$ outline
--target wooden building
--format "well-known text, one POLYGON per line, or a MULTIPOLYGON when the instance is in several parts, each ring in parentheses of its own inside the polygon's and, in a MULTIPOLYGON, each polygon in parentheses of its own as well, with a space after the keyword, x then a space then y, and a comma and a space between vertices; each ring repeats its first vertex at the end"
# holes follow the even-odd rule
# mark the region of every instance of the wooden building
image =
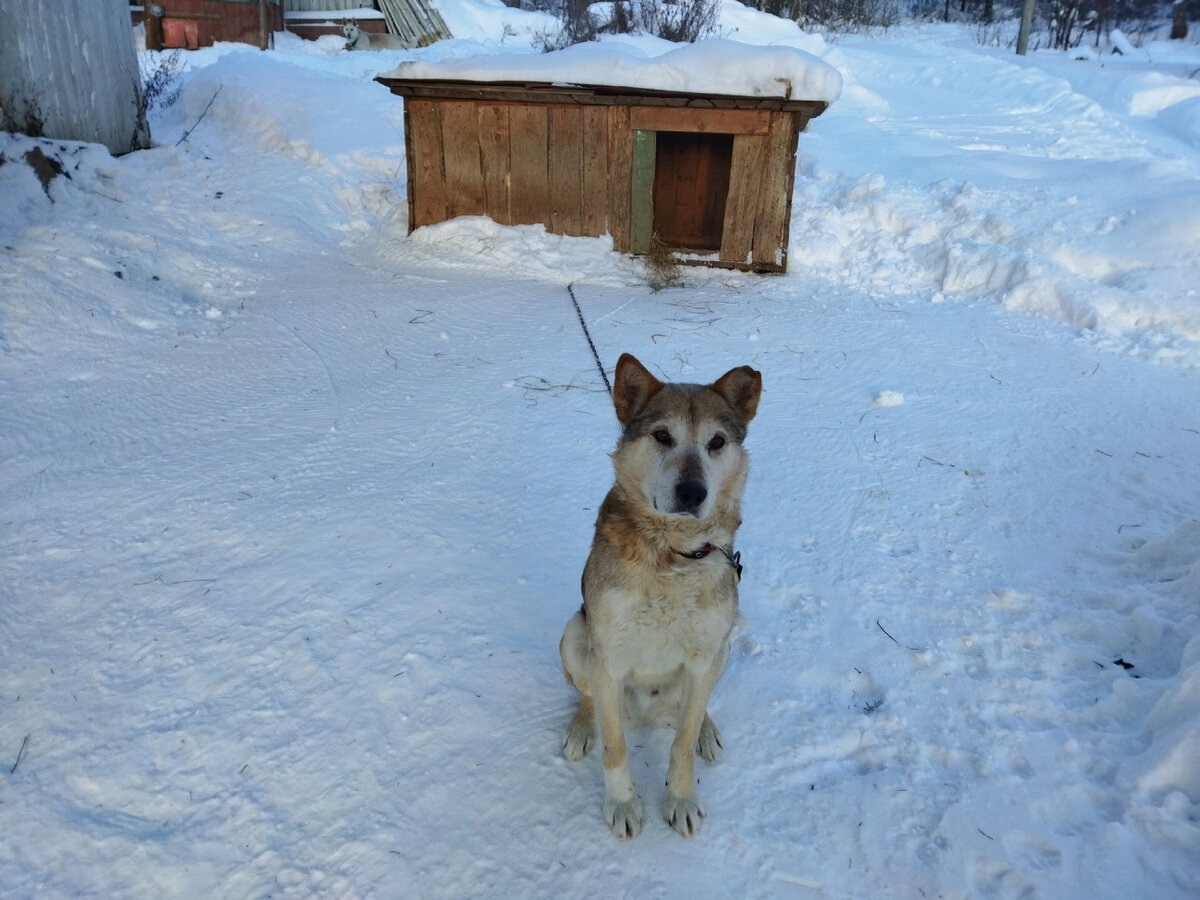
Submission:
POLYGON ((134 23, 145 20, 147 27, 146 49, 197 49, 221 41, 249 43, 266 50, 272 33, 283 29, 283 9, 280 0, 161 0, 155 3, 146 2, 140 10, 134 9, 134 23))
POLYGON ((828 105, 820 100, 677 93, 621 87, 433 80, 381 76, 377 80, 405 99, 405 133, 408 163, 409 229, 464 215, 485 215, 502 224, 543 224, 553 233, 590 236, 610 234, 619 252, 646 253, 655 234, 685 262, 775 272, 786 270, 795 156, 799 132, 828 105))

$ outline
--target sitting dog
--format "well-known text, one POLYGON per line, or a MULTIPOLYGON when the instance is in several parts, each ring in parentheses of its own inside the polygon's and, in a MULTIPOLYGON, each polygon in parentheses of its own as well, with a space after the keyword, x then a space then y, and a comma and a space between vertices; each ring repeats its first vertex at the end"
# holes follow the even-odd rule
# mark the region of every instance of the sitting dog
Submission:
POLYGON ((749 463, 743 442, 761 396, 761 374, 748 366, 733 369, 710 385, 662 383, 627 353, 617 362, 612 399, 623 431, 612 457, 617 478, 599 510, 592 547, 582 577, 583 607, 567 624, 559 647, 566 680, 581 692, 578 709, 564 733, 563 752, 568 761, 580 760, 591 748, 597 726, 601 737, 605 789, 604 818, 617 837, 635 838, 642 827, 643 807, 629 770, 625 732, 626 719, 673 718, 677 730, 670 752, 663 815, 681 836, 697 835, 705 810, 695 793, 694 754, 714 763, 723 749, 720 734, 707 713, 708 700, 728 661, 730 634, 737 612, 740 565, 732 547, 749 463))

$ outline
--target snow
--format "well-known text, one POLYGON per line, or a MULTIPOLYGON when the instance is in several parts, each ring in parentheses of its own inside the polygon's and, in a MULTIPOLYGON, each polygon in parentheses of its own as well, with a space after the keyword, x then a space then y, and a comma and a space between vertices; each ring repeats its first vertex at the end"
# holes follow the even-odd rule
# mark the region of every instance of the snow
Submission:
POLYGON ((494 49, 506 47, 526 52, 533 52, 532 42, 539 36, 557 33, 560 25, 556 17, 547 13, 529 11, 508 6, 500 0, 439 0, 435 5, 452 34, 465 43, 474 44, 476 52, 480 45, 494 49))
MULTIPOLYGON (((152 118, 156 148, 114 159, 99 146, 0 135, 0 892, 7 896, 745 896, 1195 897, 1200 891, 1200 148, 1193 92, 1197 45, 1149 44, 1146 57, 1078 61, 1044 51, 1022 59, 976 43, 972 30, 938 26, 801 46, 840 71, 843 96, 801 136, 786 276, 686 269, 683 286, 651 293, 637 261, 612 252, 611 243, 463 218, 407 235, 402 102, 370 79, 402 62, 509 53, 521 39, 496 30, 414 51, 364 54, 283 38, 267 53, 227 45, 186 54, 181 101, 152 118), (571 282, 606 366, 629 350, 664 378, 705 381, 743 362, 763 371, 765 394, 747 442, 753 459, 740 536, 743 626, 711 708, 727 744, 721 764, 696 769, 708 814, 701 836, 685 842, 651 814, 637 842, 618 843, 602 823, 600 761, 566 764, 558 746, 574 700, 556 658, 610 470, 617 425, 564 287, 571 282), (35 145, 64 164, 46 192, 22 159, 35 145)), ((657 809, 670 732, 634 732, 632 766, 648 810, 657 809)), ((747 13, 738 40, 774 41, 768 22, 747 13)), ((800 41, 794 24, 779 22, 778 42, 800 41)))
POLYGON ((401 63, 388 77, 427 80, 452 80, 498 82, 540 82, 564 84, 621 86, 644 90, 812 100, 832 102, 840 95, 841 78, 836 69, 813 55, 787 46, 758 46, 722 39, 710 39, 675 47, 664 42, 590 42, 543 54, 493 54, 435 62, 414 60, 401 63))
POLYGON ((1113 29, 1109 35, 1109 41, 1113 45, 1114 51, 1126 56, 1132 57, 1138 54, 1132 43, 1120 29, 1113 29))

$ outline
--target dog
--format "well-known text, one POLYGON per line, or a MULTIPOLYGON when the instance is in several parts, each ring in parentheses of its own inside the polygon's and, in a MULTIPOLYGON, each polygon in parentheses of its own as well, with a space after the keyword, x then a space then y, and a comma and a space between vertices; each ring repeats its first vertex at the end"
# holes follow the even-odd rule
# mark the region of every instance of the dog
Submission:
POLYGON ((356 21, 346 22, 344 19, 341 30, 346 39, 345 49, 349 51, 358 50, 393 50, 406 49, 405 43, 395 35, 370 33, 362 30, 356 21))
POLYGON ((568 621, 559 648, 566 680, 581 692, 578 707, 563 736, 562 747, 565 758, 577 762, 589 752, 598 728, 601 738, 605 793, 603 815, 611 831, 620 838, 636 838, 643 824, 643 807, 629 769, 625 730, 626 720, 647 723, 657 718, 673 718, 677 729, 670 751, 662 815, 682 837, 696 836, 706 812, 695 791, 695 754, 715 763, 722 753, 722 737, 706 712, 710 695, 724 671, 738 605, 739 555, 732 550, 749 463, 743 443, 761 396, 761 373, 747 366, 734 368, 710 385, 659 382, 635 357, 624 353, 616 366, 612 395, 622 433, 612 456, 616 478, 598 513, 592 547, 582 575, 583 607, 568 621))

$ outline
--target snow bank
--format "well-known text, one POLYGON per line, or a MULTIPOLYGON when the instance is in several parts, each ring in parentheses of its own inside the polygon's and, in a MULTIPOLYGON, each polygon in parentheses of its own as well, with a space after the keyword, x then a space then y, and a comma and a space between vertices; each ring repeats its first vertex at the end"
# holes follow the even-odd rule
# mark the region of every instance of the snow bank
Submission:
MULTIPOLYGON (((1147 117, 1155 116, 1175 105, 1200 98, 1200 85, 1193 79, 1182 78, 1169 73, 1157 71, 1131 72, 1120 78, 1108 78, 1106 73, 1097 67, 1091 71, 1090 85, 1081 84, 1086 73, 1078 75, 1072 80, 1077 89, 1082 89, 1103 104, 1106 108, 1116 110, 1132 116, 1147 117)), ((1114 64, 1109 60, 1105 60, 1107 65, 1114 64)))
POLYGON ((1151 746, 1141 757, 1141 771, 1136 780, 1137 787, 1159 800, 1177 791, 1185 795, 1190 803, 1200 805, 1200 639, 1193 639, 1186 655, 1187 673, 1166 692, 1147 717, 1145 734, 1151 746))
POLYGON ((803 31, 796 22, 767 13, 733 0, 716 0, 719 4, 719 19, 717 31, 720 36, 748 44, 764 46, 784 45, 794 47, 824 59, 832 50, 821 35, 803 31))
POLYGON ((523 49, 533 53, 533 44, 538 35, 557 33, 560 25, 556 17, 548 13, 529 11, 509 6, 499 0, 436 0, 435 5, 455 40, 477 42, 498 48, 502 47, 517 51, 523 49))
POLYGON ((1200 148, 1200 98, 1191 98, 1183 101, 1160 111, 1157 115, 1156 120, 1164 129, 1192 147, 1200 148))
POLYGON ((806 267, 886 293, 909 289, 934 299, 989 302, 1067 323, 1116 347, 1133 348, 1155 358, 1200 361, 1200 298, 1192 268, 1200 252, 1200 142, 1200 104, 1195 83, 1177 73, 1200 65, 1200 53, 1178 56, 1165 73, 1144 72, 1144 64, 1078 62, 1057 54, 1037 54, 1034 63, 955 38, 953 30, 932 28, 888 42, 885 53, 874 40, 846 36, 837 45, 841 64, 852 70, 842 100, 812 125, 799 142, 792 247, 806 267))
MULTIPOLYGON (((1169 676, 1168 685, 1144 719, 1142 731, 1146 749, 1122 768, 1149 804, 1150 810, 1200 808, 1200 634, 1200 612, 1195 601, 1200 595, 1200 520, 1186 519, 1166 535, 1148 540, 1136 550, 1130 567, 1155 581, 1166 595, 1175 597, 1176 609, 1163 609, 1167 619, 1161 623, 1152 620, 1141 628, 1144 646, 1157 648, 1158 660, 1147 654, 1157 672, 1169 676)), ((1179 829, 1171 829, 1177 839, 1180 835, 1179 829)))
POLYGON ((562 50, 540 55, 489 55, 436 62, 406 61, 387 75, 398 78, 498 82, 541 82, 582 85, 622 86, 648 90, 719 95, 835 101, 841 93, 841 76, 831 65, 804 51, 784 46, 755 46, 724 39, 711 39, 677 47, 655 55, 647 52, 648 42, 614 42, 577 44, 562 50))

